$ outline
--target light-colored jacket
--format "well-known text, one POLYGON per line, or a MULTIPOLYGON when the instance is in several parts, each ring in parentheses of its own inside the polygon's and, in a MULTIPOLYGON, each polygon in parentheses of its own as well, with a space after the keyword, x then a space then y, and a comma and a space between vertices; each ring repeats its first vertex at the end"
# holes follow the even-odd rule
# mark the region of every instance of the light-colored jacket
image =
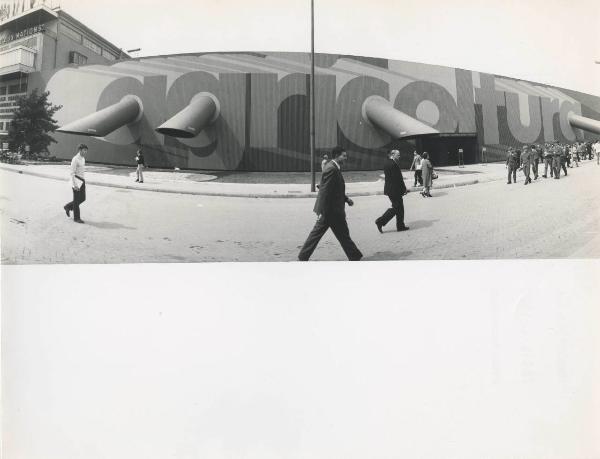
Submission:
POLYGON ((411 165, 410 170, 421 170, 421 165, 422 157, 419 155, 415 156, 414 155, 413 161, 411 165))
POLYGON ((79 188, 83 182, 78 178, 85 179, 85 158, 78 153, 72 158, 70 169, 70 182, 71 188, 79 189, 79 188))
POLYGON ((426 186, 431 187, 433 181, 432 177, 433 167, 431 162, 427 159, 422 159, 421 164, 422 171, 423 185, 426 186))

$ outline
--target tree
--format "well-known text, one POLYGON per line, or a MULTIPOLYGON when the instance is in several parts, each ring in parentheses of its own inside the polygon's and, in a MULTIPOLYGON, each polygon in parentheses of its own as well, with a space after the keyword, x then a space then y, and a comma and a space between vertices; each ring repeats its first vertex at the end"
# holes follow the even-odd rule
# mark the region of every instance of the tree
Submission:
POLYGON ((48 101, 49 91, 39 94, 36 88, 31 94, 19 97, 17 100, 18 107, 15 111, 9 126, 7 140, 9 144, 9 149, 15 151, 24 152, 26 146, 29 146, 29 154, 34 157, 43 152, 47 152, 48 146, 52 143, 56 143, 56 141, 49 133, 54 132, 58 126, 52 116, 63 107, 61 106, 53 105, 48 101))

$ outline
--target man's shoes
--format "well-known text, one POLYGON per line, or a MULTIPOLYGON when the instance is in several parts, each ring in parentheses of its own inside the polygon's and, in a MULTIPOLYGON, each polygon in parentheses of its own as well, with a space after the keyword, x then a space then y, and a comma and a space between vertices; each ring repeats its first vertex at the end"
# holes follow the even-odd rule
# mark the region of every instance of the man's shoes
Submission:
POLYGON ((86 223, 82 220, 80 219, 79 219, 75 219, 74 222, 82 224, 86 223))
POLYGON ((547 175, 542 175, 543 178, 547 178, 547 175))
POLYGON ((139 182, 138 178, 137 180, 136 178, 135 182, 139 182))
POLYGON ((63 207, 66 213, 67 217, 70 217, 70 210, 67 206, 66 204, 64 207, 63 207))
POLYGON ((376 221, 375 223, 377 228, 380 233, 383 233, 382 229, 383 227, 384 226, 380 224, 380 223, 376 221))
POLYGON ((409 230, 409 227, 405 226, 404 226, 400 228, 397 228, 397 230, 398 232, 405 231, 409 230))
POLYGON ((511 184, 513 182, 509 181, 508 180, 507 184, 511 184))
POLYGON ((140 181, 138 182, 140 183, 144 183, 144 181, 142 180, 140 181))

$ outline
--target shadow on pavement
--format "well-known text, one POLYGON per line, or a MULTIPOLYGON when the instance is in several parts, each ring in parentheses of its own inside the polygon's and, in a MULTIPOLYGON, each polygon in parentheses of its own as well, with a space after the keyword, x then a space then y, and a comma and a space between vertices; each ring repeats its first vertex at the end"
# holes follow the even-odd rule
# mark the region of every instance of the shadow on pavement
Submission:
POLYGON ((87 220, 84 223, 90 226, 102 229, 130 229, 134 230, 138 228, 123 225, 118 223, 106 222, 95 222, 87 220))
POLYGON ((381 252, 377 252, 371 255, 362 258, 362 261, 375 261, 396 260, 400 260, 412 255, 412 251, 395 252, 387 251, 383 251, 381 252))
POLYGON ((407 226, 409 226, 410 230, 424 228, 432 226, 434 223, 439 221, 439 219, 435 219, 433 220, 418 220, 412 221, 408 220, 407 222, 407 226))

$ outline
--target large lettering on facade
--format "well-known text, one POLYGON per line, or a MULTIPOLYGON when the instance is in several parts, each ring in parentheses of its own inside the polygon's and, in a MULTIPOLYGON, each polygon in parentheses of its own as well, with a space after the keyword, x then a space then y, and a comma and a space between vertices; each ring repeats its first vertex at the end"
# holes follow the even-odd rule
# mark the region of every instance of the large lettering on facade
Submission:
MULTIPOLYGON (((158 65, 153 72, 135 72, 136 61, 119 68, 119 63, 96 71, 93 66, 60 70, 49 79, 48 86, 53 102, 65 106, 57 115, 61 125, 85 116, 117 102, 127 95, 136 95, 143 104, 143 118, 139 122, 117 129, 103 140, 114 145, 155 145, 157 152, 164 151, 177 161, 185 159, 185 166, 196 168, 235 169, 242 162, 246 150, 278 152, 303 161, 308 159, 308 132, 310 79, 308 73, 185 71, 163 72, 158 65), (154 129, 188 106, 194 96, 203 92, 212 94, 219 102, 219 117, 194 138, 183 139, 159 135, 154 129)), ((316 145, 318 149, 328 149, 339 143, 365 151, 382 149, 394 140, 363 117, 362 108, 364 101, 371 96, 380 96, 391 102, 394 108, 431 126, 442 133, 478 133, 481 145, 500 145, 500 128, 503 133, 502 141, 523 143, 558 140, 575 141, 581 133, 571 127, 568 118, 570 113, 581 114, 581 104, 554 89, 546 91, 511 80, 497 84, 494 75, 481 74, 474 80, 472 72, 458 69, 448 75, 448 84, 436 73, 437 82, 428 81, 425 67, 417 77, 377 69, 377 76, 349 74, 344 70, 317 73, 315 78, 316 100, 316 145), (476 124, 476 105, 479 118, 476 124)))
POLYGON ((207 72, 198 71, 186 73, 177 78, 170 87, 166 99, 167 109, 165 119, 168 119, 186 107, 194 96, 202 92, 207 92, 216 97, 220 106, 220 116, 193 139, 177 139, 165 136, 164 142, 166 146, 190 150, 192 154, 189 158, 188 167, 233 169, 242 159, 244 146, 245 120, 244 106, 246 90, 246 78, 244 74, 220 74, 218 78, 207 72))

